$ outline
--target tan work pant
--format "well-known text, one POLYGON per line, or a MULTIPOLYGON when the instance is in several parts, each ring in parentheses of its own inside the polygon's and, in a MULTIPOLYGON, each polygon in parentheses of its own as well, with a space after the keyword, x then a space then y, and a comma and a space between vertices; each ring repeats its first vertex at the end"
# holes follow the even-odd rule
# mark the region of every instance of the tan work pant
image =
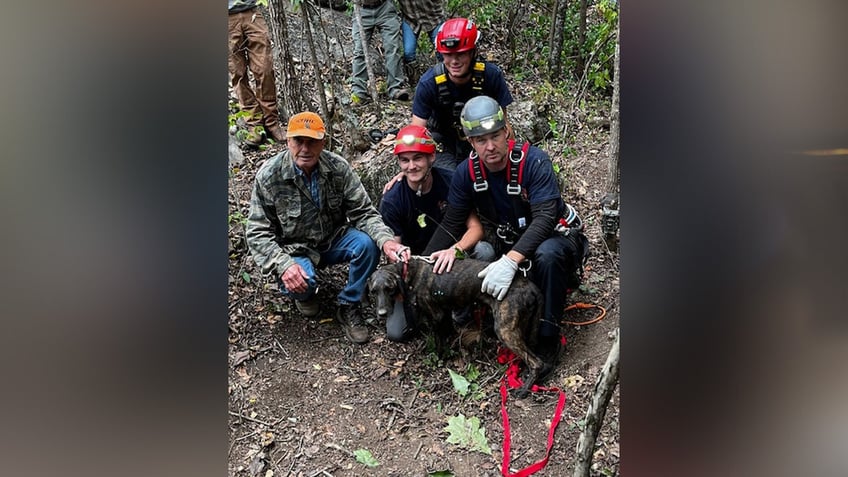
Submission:
POLYGON ((259 10, 253 9, 228 15, 229 57, 228 62, 231 84, 238 98, 241 110, 252 113, 247 122, 250 126, 264 125, 266 129, 277 126, 280 121, 276 103, 276 92, 269 34, 267 25, 259 10), (255 85, 255 91, 249 86, 248 67, 253 74, 255 85))

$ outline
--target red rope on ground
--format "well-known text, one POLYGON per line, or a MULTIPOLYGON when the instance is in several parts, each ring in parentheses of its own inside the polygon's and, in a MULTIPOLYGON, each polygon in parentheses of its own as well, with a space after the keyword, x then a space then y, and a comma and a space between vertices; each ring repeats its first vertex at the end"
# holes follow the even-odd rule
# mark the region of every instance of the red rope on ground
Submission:
MULTIPOLYGON (((519 359, 508 349, 500 347, 497 359, 499 363, 508 365, 505 375, 501 382, 500 392, 501 396, 501 410, 504 432, 503 450, 502 473, 503 477, 525 477, 536 473, 547 465, 550 455, 554 440, 554 434, 561 417, 565 402, 565 393, 556 387, 546 387, 533 384, 530 389, 533 392, 547 391, 559 393, 558 402, 552 418, 548 434, 546 452, 544 457, 538 461, 514 473, 510 473, 510 459, 511 437, 509 419, 506 404, 508 392, 507 387, 511 389, 521 387, 523 383, 519 376, 519 359)), ((566 340, 561 336, 563 346, 566 340)))

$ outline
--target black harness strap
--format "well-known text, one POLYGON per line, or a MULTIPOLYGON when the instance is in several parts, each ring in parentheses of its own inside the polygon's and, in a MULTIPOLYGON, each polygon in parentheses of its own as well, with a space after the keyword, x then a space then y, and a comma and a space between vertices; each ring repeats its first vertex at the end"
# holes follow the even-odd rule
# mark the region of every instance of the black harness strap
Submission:
POLYGON ((520 194, 523 177, 524 159, 530 146, 529 142, 525 142, 521 148, 516 147, 514 139, 510 139, 508 145, 510 150, 509 161, 509 167, 507 170, 507 193, 512 196, 520 194))
POLYGON ((502 224, 500 220, 490 193, 485 170, 476 152, 472 151, 468 161, 469 173, 474 182, 473 187, 477 197, 477 211, 480 218, 498 229, 498 235, 507 243, 511 243, 515 237, 505 237, 509 235, 518 235, 517 231, 529 225, 531 216, 526 198, 521 194, 525 159, 530 146, 529 142, 525 142, 520 148, 513 140, 509 140, 509 167, 506 173, 508 182, 507 187, 507 193, 511 198, 512 205, 511 218, 508 224, 502 224), (524 217, 524 223, 519 224, 518 218, 524 217))
MULTIPOLYGON (((434 80, 436 84, 439 102, 445 111, 449 111, 451 116, 452 126, 457 132, 459 139, 463 140, 465 139, 463 131, 461 127, 460 118, 461 112, 464 106, 465 102, 455 102, 448 87, 448 79, 444 63, 440 62, 434 66, 434 80)), ((482 95, 485 75, 485 62, 476 60, 472 67, 471 89, 477 95, 482 95)))

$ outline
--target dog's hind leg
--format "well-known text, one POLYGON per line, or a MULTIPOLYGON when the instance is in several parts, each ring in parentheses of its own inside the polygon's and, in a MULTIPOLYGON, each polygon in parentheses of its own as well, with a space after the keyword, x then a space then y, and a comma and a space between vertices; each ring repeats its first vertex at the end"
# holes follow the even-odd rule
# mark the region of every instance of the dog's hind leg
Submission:
POLYGON ((526 370, 522 377, 524 382, 521 388, 516 391, 516 397, 523 398, 527 396, 532 385, 539 379, 544 363, 530 348, 527 343, 524 324, 527 319, 536 319, 532 309, 525 312, 520 311, 506 301, 501 301, 493 311, 495 315, 495 331, 499 340, 517 356, 524 363, 526 370))

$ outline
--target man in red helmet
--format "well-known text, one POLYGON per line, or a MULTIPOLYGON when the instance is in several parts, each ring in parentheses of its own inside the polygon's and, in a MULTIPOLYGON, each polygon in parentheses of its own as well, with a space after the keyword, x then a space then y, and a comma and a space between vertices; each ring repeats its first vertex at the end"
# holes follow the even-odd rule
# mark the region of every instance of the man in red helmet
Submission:
MULTIPOLYGON (((453 172, 434 166, 436 144, 425 127, 417 125, 408 125, 398 132, 394 151, 404 177, 400 185, 389 190, 381 199, 380 210, 384 223, 394 231, 396 241, 409 246, 412 254, 420 254, 431 239, 444 215, 453 172)), ((457 255, 467 255, 484 260, 493 260, 495 251, 489 243, 479 241, 483 236, 483 227, 475 213, 467 217, 465 233, 460 237, 456 237, 453 245, 431 254, 449 269, 457 255)), ((401 303, 396 303, 394 312, 387 318, 387 337, 394 341, 404 341, 415 329, 414 323, 408 323, 401 303)), ((454 319, 461 323, 469 313, 458 313, 454 319)))
POLYGON ((443 58, 441 62, 430 68, 421 76, 414 96, 412 110, 412 125, 427 126, 441 147, 441 151, 437 153, 436 165, 454 170, 457 164, 469 156, 472 147, 465 139, 459 119, 460 113, 465 103, 473 97, 484 95, 494 98, 504 110, 514 101, 502 72, 498 65, 477 59, 477 45, 480 35, 476 25, 467 18, 454 18, 446 21, 437 32, 435 46, 443 58))

